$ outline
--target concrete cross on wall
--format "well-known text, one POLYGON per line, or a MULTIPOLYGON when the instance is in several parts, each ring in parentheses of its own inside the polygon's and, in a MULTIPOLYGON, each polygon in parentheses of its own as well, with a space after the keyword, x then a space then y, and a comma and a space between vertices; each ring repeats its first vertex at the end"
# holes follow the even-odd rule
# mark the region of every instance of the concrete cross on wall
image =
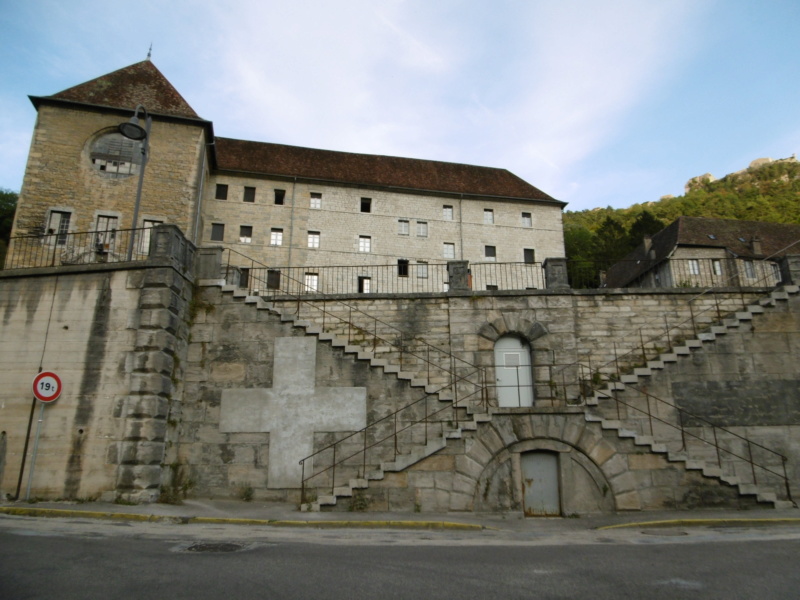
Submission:
POLYGON ((227 389, 222 391, 220 429, 224 433, 241 433, 270 432, 268 476, 268 489, 300 488, 301 470, 299 461, 313 453, 313 436, 315 432, 341 432, 358 430, 366 426, 366 387, 337 387, 315 388, 316 356, 316 339, 291 337, 275 339, 273 374, 273 387, 265 389, 227 389))

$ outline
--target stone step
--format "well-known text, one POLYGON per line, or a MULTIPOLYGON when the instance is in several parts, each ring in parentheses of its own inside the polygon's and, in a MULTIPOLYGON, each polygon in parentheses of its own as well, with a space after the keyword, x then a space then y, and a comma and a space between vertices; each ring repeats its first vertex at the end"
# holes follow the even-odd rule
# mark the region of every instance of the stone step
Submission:
POLYGON ((784 285, 782 289, 787 293, 790 294, 795 294, 800 293, 800 285, 784 285))
POLYGON ((702 347, 702 343, 698 340, 689 339, 684 342, 684 345, 689 348, 698 348, 702 347))
POLYGON ((619 429, 618 432, 618 437, 623 438, 631 438, 635 440, 636 439, 638 434, 635 431, 623 429, 619 429))
POLYGON ((716 335, 724 335, 728 332, 728 328, 723 326, 713 326, 710 328, 710 332, 716 335))
POLYGON ((740 481, 738 477, 729 475, 721 475, 720 480, 730 485, 735 486, 739 485, 740 481))
POLYGON ((356 479, 351 479, 349 482, 350 487, 353 489, 362 489, 368 487, 368 480, 364 478, 358 478, 356 479))
POLYGON ((709 332, 705 332, 703 333, 699 333, 697 337, 697 339, 698 339, 702 341, 715 341, 716 339, 716 334, 714 333, 709 332))
POLYGON ((717 466, 706 466, 702 471, 704 476, 711 477, 720 477, 722 474, 722 469, 717 466))
POLYGON ((673 352, 676 356, 679 355, 689 355, 691 351, 687 346, 680 346, 673 348, 673 352))
POLYGON ((353 489, 349 486, 343 486, 334 488, 333 492, 334 496, 339 497, 351 497, 353 494, 353 489))
POLYGON ((752 312, 747 311, 743 311, 745 312, 736 312, 735 314, 735 318, 741 321, 745 321, 752 320, 753 316, 752 312))
POLYGON ((337 497, 334 495, 325 495, 323 496, 319 496, 316 504, 319 506, 327 506, 336 505, 337 501, 337 497))
POLYGON ((759 305, 751 305, 747 307, 748 311, 753 314, 762 314, 765 312, 763 307, 759 305))
POLYGON ((652 370, 657 369, 664 369, 665 367, 664 362, 661 360, 651 360, 653 361, 648 361, 647 366, 648 368, 652 370))
POLYGON ((677 362, 677 355, 674 353, 669 353, 667 354, 663 354, 659 357, 662 362, 677 362))
POLYGON ((784 509, 797 508, 797 505, 792 502, 788 500, 777 500, 773 503, 775 509, 780 509, 778 510, 784 509))
POLYGON ((756 497, 759 502, 773 503, 777 501, 777 495, 773 492, 761 492, 756 494, 756 497))
POLYGON ((671 462, 683 462, 687 460, 687 455, 685 451, 673 451, 668 453, 667 459, 671 462))
POLYGON ((633 370, 635 375, 640 377, 653 375, 652 374, 652 370, 646 367, 638 367, 633 370))
POLYGON ((785 291, 774 291, 770 293, 770 297, 775 300, 788 300, 789 298, 789 294, 785 291))

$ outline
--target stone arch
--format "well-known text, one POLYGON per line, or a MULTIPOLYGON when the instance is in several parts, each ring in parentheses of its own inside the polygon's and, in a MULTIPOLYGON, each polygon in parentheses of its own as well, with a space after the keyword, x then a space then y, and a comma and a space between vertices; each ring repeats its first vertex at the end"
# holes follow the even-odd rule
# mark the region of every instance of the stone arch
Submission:
POLYGON ((499 315, 483 323, 477 332, 480 336, 494 343, 502 336, 512 334, 518 335, 530 343, 548 333, 545 327, 536 320, 536 316, 534 310, 525 310, 521 311, 500 311, 499 315))
POLYGON ((482 425, 468 446, 459 478, 461 487, 465 489, 471 486, 473 497, 473 511, 522 510, 522 495, 520 457, 521 452, 540 450, 560 453, 565 458, 561 476, 572 479, 565 481, 563 507, 564 514, 614 511, 620 507, 635 508, 639 501, 633 501, 624 471, 625 457, 617 453, 617 449, 605 439, 599 425, 585 423, 583 414, 532 414, 494 415, 492 422, 482 425))

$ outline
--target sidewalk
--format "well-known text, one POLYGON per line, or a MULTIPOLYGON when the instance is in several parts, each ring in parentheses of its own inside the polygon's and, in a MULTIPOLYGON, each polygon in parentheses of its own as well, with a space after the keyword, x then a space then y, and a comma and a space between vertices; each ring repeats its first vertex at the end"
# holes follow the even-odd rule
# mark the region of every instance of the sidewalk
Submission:
POLYGON ((774 510, 769 509, 744 511, 722 510, 627 512, 569 518, 524 518, 521 513, 466 513, 300 512, 294 504, 256 501, 251 502, 223 499, 188 499, 181 505, 159 504, 124 505, 100 502, 75 503, 71 502, 0 502, 0 515, 39 517, 108 519, 112 520, 184 523, 214 523, 277 527, 357 527, 366 528, 480 530, 486 529, 515 530, 570 530, 613 529, 629 527, 707 527, 800 526, 800 509, 774 510))

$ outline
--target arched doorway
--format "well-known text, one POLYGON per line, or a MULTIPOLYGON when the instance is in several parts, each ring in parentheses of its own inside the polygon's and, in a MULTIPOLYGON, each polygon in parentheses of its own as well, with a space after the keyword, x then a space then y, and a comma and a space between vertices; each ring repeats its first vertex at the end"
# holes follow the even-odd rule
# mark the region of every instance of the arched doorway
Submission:
POLYGON ((561 511, 559 476, 559 457, 557 453, 544 451, 533 451, 521 454, 520 459, 522 476, 524 512, 525 516, 561 516, 561 511))
POLYGON ((508 335, 500 338, 496 341, 494 349, 496 386, 499 407, 528 407, 533 406, 534 397, 532 383, 531 355, 530 348, 524 341, 515 336, 508 335))

